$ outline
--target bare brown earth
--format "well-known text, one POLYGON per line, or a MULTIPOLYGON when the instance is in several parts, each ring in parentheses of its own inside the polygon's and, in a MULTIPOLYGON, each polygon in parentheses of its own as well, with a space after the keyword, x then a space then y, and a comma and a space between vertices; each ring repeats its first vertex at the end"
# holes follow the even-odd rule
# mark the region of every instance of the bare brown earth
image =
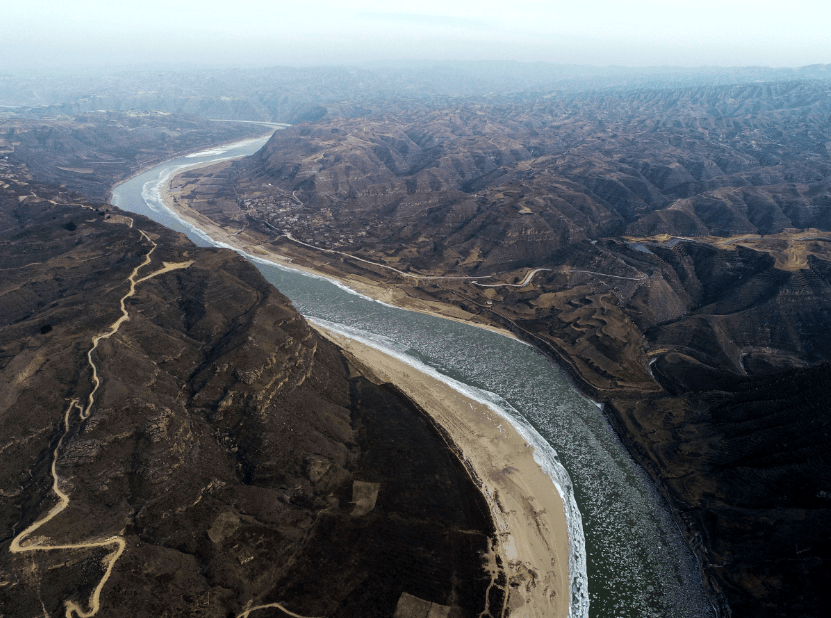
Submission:
MULTIPOLYGON (((402 307, 465 322, 475 322, 478 326, 499 332, 508 336, 515 336, 509 330, 485 321, 475 314, 448 303, 411 295, 408 290, 391 285, 379 285, 377 279, 357 272, 346 272, 333 266, 333 261, 315 251, 304 251, 302 246, 293 243, 287 247, 298 247, 298 252, 292 252, 284 247, 279 248, 263 240, 263 235, 253 231, 220 225, 193 207, 187 195, 169 186, 161 188, 162 197, 168 207, 176 211, 179 216, 190 223, 206 231, 214 239, 238 248, 261 258, 288 265, 295 269, 322 274, 342 281, 351 288, 375 299, 402 307)), ((197 173, 209 166, 195 164, 188 173, 197 173)), ((170 181, 174 186, 180 175, 170 181)))
POLYGON ((487 502, 430 418, 392 386, 372 382, 336 347, 316 334, 283 296, 233 252, 196 248, 183 237, 140 217, 127 217, 36 182, 26 170, 5 168, 0 198, 0 609, 8 616, 392 616, 403 599, 414 598, 463 616, 504 616, 506 567, 489 561, 496 533, 487 502))
POLYGON ((254 124, 213 122, 192 116, 162 112, 115 111, 100 111, 77 115, 56 114, 47 116, 29 111, 28 115, 7 113, 0 115, 0 158, 14 165, 25 165, 39 181, 64 186, 70 190, 81 192, 91 200, 102 202, 108 201, 111 186, 141 170, 172 157, 222 143, 267 135, 269 128, 254 124))
POLYGON ((368 367, 378 383, 392 382, 430 415, 446 433, 462 459, 476 475, 496 522, 498 541, 489 562, 491 568, 503 563, 507 579, 505 606, 512 616, 568 616, 570 598, 568 558, 570 553, 568 534, 563 503, 551 479, 533 459, 533 446, 524 442, 510 424, 488 407, 464 396, 445 384, 392 357, 359 342, 315 326, 317 330, 355 358, 360 366, 368 367))
POLYGON ((513 105, 458 105, 349 119, 332 118, 278 132, 260 152, 246 159, 180 175, 171 183, 172 200, 248 244, 292 260, 293 264, 371 287, 392 302, 454 307, 467 319, 507 329, 557 359, 588 395, 605 403, 609 419, 669 500, 702 565, 705 582, 722 616, 778 616, 787 608, 805 616, 823 616, 828 602, 831 548, 822 535, 831 514, 831 456, 825 385, 816 381, 831 361, 831 260, 831 173, 828 83, 803 81, 678 89, 632 89, 564 95, 513 105))
POLYGON ((740 247, 750 248, 757 252, 768 254, 775 259, 774 268, 787 271, 799 271, 809 268, 809 255, 827 262, 831 260, 831 232, 810 228, 803 230, 796 230, 769 235, 747 234, 724 237, 713 236, 693 237, 683 237, 664 234, 648 237, 624 236, 624 241, 641 244, 655 244, 667 246, 679 241, 698 242, 730 251, 740 247))

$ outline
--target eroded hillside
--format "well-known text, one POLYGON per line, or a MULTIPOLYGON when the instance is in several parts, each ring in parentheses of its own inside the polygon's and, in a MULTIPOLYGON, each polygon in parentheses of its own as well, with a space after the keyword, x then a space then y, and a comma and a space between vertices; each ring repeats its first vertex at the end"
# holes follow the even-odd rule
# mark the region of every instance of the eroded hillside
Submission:
POLYGON ((278 132, 258 154, 238 162, 185 173, 171 183, 171 204, 242 242, 265 248, 331 275, 420 308, 451 306, 469 319, 504 326, 558 360, 588 394, 606 403, 608 415, 627 445, 667 496, 701 563, 704 577, 723 615, 775 616, 788 606, 807 616, 821 616, 827 603, 829 547, 822 534, 829 519, 831 468, 825 382, 831 348, 828 325, 831 314, 831 102, 827 80, 686 88, 632 88, 564 95, 517 104, 469 104, 350 119, 334 118, 278 132))
POLYGON ((216 123, 192 116, 153 111, 114 112, 98 109, 82 115, 47 115, 26 110, 16 113, 0 113, 0 157, 12 164, 26 166, 40 182, 65 185, 71 191, 80 191, 91 200, 106 202, 113 185, 152 164, 211 145, 267 135, 269 127, 242 123, 216 123))
POLYGON ((395 389, 371 382, 337 348, 317 335, 279 292, 266 283, 251 265, 229 251, 197 249, 184 238, 145 219, 128 217, 111 207, 90 207, 76 196, 44 187, 22 170, 5 169, 0 187, 0 316, 0 608, 11 615, 194 616, 292 615, 297 616, 391 616, 403 594, 464 616, 502 615, 504 576, 495 586, 483 563, 493 531, 488 508, 469 475, 426 416, 395 389))

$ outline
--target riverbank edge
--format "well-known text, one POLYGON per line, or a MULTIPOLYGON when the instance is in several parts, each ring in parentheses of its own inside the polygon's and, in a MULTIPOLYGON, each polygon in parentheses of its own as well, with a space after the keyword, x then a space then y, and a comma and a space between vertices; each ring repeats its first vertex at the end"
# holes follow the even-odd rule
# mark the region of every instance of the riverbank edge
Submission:
POLYGON ((494 549, 506 573, 507 608, 514 617, 569 617, 571 599, 569 561, 571 551, 564 502, 553 480, 534 459, 534 447, 525 442, 513 426, 488 407, 441 381, 375 347, 310 322, 318 333, 339 347, 356 366, 369 377, 392 384, 432 420, 445 438, 449 449, 461 460, 489 506, 496 533, 494 549))
POLYGON ((311 274, 334 282, 372 300, 402 309, 451 320, 481 328, 515 339, 521 339, 511 330, 492 323, 473 320, 474 315, 451 304, 434 301, 428 301, 414 297, 397 288, 391 289, 367 279, 360 279, 338 276, 328 272, 322 272, 312 267, 295 263, 292 258, 273 250, 241 240, 212 220, 186 205, 175 201, 170 191, 170 185, 176 177, 186 172, 221 164, 244 157, 244 155, 217 161, 198 163, 176 170, 159 189, 160 196, 166 207, 187 223, 197 228, 215 240, 262 260, 273 262, 275 265, 311 274))
MULTIPOLYGON (((544 605, 539 598, 528 606, 541 606, 528 615, 523 611, 519 615, 552 616, 552 598, 560 597, 558 604, 564 605, 556 615, 571 616, 573 609, 574 593, 572 583, 576 576, 571 570, 576 567, 576 573, 585 573, 585 564, 580 567, 572 563, 572 542, 581 546, 582 530, 578 540, 572 539, 562 492, 556 481, 534 457, 535 449, 532 444, 523 442, 523 448, 531 450, 527 458, 532 463, 529 469, 535 472, 524 471, 520 476, 536 477, 538 487, 541 482, 544 488, 535 492, 538 496, 522 495, 516 501, 516 508, 508 510, 513 513, 524 512, 524 507, 533 502, 556 502, 556 506, 549 505, 531 514, 534 522, 526 522, 523 527, 530 532, 559 528, 558 538, 561 546, 556 554, 548 554, 545 560, 536 560, 535 564, 526 560, 518 560, 507 553, 502 561, 511 565, 518 571, 512 575, 521 580, 530 573, 531 582, 526 582, 528 590, 535 589, 538 583, 542 588, 541 594, 548 595, 548 599, 544 605), (561 513, 559 524, 541 525, 540 518, 547 518, 546 513, 561 513), (552 565, 561 565, 559 576, 553 576, 552 565), (548 581, 536 582, 537 573, 544 573, 548 581), (556 581, 566 582, 556 585, 556 581), (559 554, 559 559, 552 557, 559 554)), ((234 158, 230 157, 218 162, 198 163, 177 168, 162 179, 160 184, 155 188, 158 192, 157 198, 163 201, 166 208, 187 225, 198 230, 200 234, 210 238, 221 246, 232 248, 255 260, 265 261, 286 268, 329 280, 356 293, 384 291, 381 285, 366 286, 370 289, 352 285, 356 282, 351 279, 337 279, 307 266, 295 264, 292 259, 254 244, 244 238, 237 239, 236 235, 221 227, 210 219, 184 204, 174 202, 168 188, 175 177, 190 170, 227 163, 234 158)), ((515 339, 519 339, 508 331, 499 328, 450 315, 445 312, 430 311, 421 308, 420 312, 473 325, 515 339)), ((493 414, 494 410, 488 405, 469 398, 444 382, 419 372, 425 380, 434 380, 440 389, 453 391, 459 397, 464 397, 468 405, 485 406, 493 414)), ((499 427, 509 427, 516 440, 522 440, 523 433, 512 425, 513 421, 496 411, 499 427)), ((549 542, 553 543, 552 537, 539 534, 534 543, 524 542, 528 555, 534 554, 533 547, 547 547, 549 542)), ((504 516, 497 492, 489 492, 486 488, 482 495, 495 511, 504 516)), ((586 607, 588 602, 585 577, 577 588, 580 607, 586 607)), ((463 452, 461 448, 452 447, 467 432, 455 433, 455 437, 447 445, 458 454, 463 452)), ((507 465, 495 468, 498 473, 511 468, 517 472, 517 467, 507 465)), ((388 305, 389 297, 380 299, 374 294, 375 298, 365 297, 388 305)), ((472 478, 481 488, 482 484, 477 473, 473 471, 472 478)), ((524 600, 514 602, 514 609, 528 605, 524 600)), ((446 310, 462 311, 450 305, 441 305, 446 310)), ((399 379, 390 381, 397 388, 401 387, 399 379)), ((409 304, 398 308, 417 311, 409 304)), ((463 463, 468 462, 472 457, 460 456, 463 463)), ((419 371, 410 365, 403 363, 411 371, 419 371)), ((404 393, 412 400, 412 390, 404 393)), ((524 533, 520 535, 524 539, 530 535, 524 533)), ((346 347, 341 340, 338 347, 346 347)), ((435 422, 439 422, 433 415, 429 415, 435 422)), ((575 516, 580 520, 580 515, 578 511, 575 516)), ((576 553, 583 556, 582 550, 576 553)), ((409 300, 413 298, 402 294, 409 300)), ((515 523, 513 530, 519 528, 515 523)))
MULTIPOLYGON (((494 321, 493 325, 452 316, 447 313, 400 304, 396 299, 382 299, 378 297, 385 290, 380 284, 361 286, 359 290, 352 280, 336 277, 328 273, 322 273, 312 268, 293 263, 291 259, 271 251, 269 257, 254 256, 258 259, 273 260, 276 266, 306 272, 311 275, 329 280, 371 299, 400 308, 461 322, 514 338, 534 348, 551 362, 581 395, 599 407, 604 417, 637 465, 646 472, 664 500, 685 544, 698 563, 702 587, 718 618, 729 615, 722 592, 715 586, 706 571, 707 566, 706 549, 701 545, 700 532, 691 527, 683 518, 684 508, 658 475, 653 462, 642 453, 640 444, 627 429, 614 403, 614 399, 637 399, 645 394, 629 392, 619 392, 611 393, 588 382, 568 355, 552 342, 544 340, 520 327, 511 320, 491 310, 487 319, 494 321)), ((205 227, 220 232, 223 240, 230 235, 211 220, 186 206, 175 204, 168 190, 173 178, 187 170, 183 169, 171 175, 160 191, 166 206, 183 220, 206 233, 205 227)), ((251 251, 256 246, 233 242, 228 244, 243 252, 251 251)), ((187 166, 189 170, 216 165, 216 161, 187 166)), ((434 301, 436 305, 459 311, 454 305, 434 301)), ((414 301, 420 301, 399 290, 400 295, 414 301)), ((222 161, 244 158, 245 154, 222 161)), ((268 253, 260 248, 263 255, 268 253)))
POLYGON ((177 153, 162 160, 146 164, 139 169, 131 173, 127 176, 121 179, 109 188, 106 198, 106 203, 112 204, 113 197, 115 188, 124 183, 129 181, 145 172, 166 162, 200 152, 206 150, 231 146, 238 145, 244 142, 257 140, 269 137, 280 128, 276 128, 272 132, 265 131, 261 136, 242 139, 235 139, 208 146, 201 147, 197 150, 184 150, 177 153))
MULTIPOLYGON (((652 393, 626 391, 612 393, 589 382, 582 374, 568 354, 551 341, 545 340, 519 326, 513 321, 489 307, 483 307, 487 315, 477 321, 474 315, 453 304, 440 301, 428 301, 413 296, 398 288, 390 288, 366 278, 356 279, 321 271, 312 267, 294 262, 293 258, 246 241, 229 232, 211 219, 188 206, 176 201, 170 191, 170 185, 180 174, 197 169, 210 167, 245 157, 241 155, 219 161, 197 163, 180 169, 170 176, 159 190, 161 198, 167 208, 188 224, 199 229, 209 237, 257 259, 271 262, 277 266, 300 271, 326 279, 372 300, 402 309, 451 320, 481 328, 515 339, 533 347, 552 362, 568 382, 585 397, 603 410, 604 404, 614 398, 623 399, 637 399, 652 393)), ((605 411, 606 418, 613 427, 617 427, 617 419, 612 420, 605 411)), ((627 445, 630 454, 634 457, 634 450, 627 445)))

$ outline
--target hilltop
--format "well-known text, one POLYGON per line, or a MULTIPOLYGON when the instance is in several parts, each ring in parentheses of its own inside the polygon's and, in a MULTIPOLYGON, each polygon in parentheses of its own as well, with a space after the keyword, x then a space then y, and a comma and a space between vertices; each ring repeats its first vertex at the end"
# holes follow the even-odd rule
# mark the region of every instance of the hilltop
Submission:
POLYGON ((0 164, 0 297, 3 309, 0 331, 0 604, 9 615, 60 615, 72 610, 104 616, 241 616, 262 605, 304 616, 391 616, 402 599, 466 616, 501 615, 507 592, 503 564, 482 562, 490 553, 494 530, 489 508, 477 486, 432 420, 396 388, 373 379, 309 326, 288 301, 247 262, 231 251, 195 248, 186 238, 145 219, 39 182, 27 169, 5 163, 0 164))

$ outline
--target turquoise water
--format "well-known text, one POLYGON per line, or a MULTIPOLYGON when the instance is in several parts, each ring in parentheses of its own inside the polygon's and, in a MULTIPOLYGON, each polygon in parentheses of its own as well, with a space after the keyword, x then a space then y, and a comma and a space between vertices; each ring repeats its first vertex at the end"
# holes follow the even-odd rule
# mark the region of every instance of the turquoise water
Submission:
MULTIPOLYGON (((571 570, 571 617, 662 617, 695 618, 714 614, 701 586, 697 563, 684 543, 666 505, 644 472, 634 463, 596 404, 579 394, 555 365, 529 345, 484 329, 393 307, 365 298, 328 280, 252 259, 264 276, 292 301, 303 315, 382 348, 438 374, 458 388, 500 409, 537 447, 539 463, 555 478, 566 502, 572 549, 571 570)), ((265 138, 196 157, 185 157, 166 162, 116 187, 112 202, 123 209, 145 215, 173 229, 184 232, 201 247, 217 244, 167 211, 159 198, 158 187, 173 173, 187 165, 253 153, 265 143, 265 138)))

